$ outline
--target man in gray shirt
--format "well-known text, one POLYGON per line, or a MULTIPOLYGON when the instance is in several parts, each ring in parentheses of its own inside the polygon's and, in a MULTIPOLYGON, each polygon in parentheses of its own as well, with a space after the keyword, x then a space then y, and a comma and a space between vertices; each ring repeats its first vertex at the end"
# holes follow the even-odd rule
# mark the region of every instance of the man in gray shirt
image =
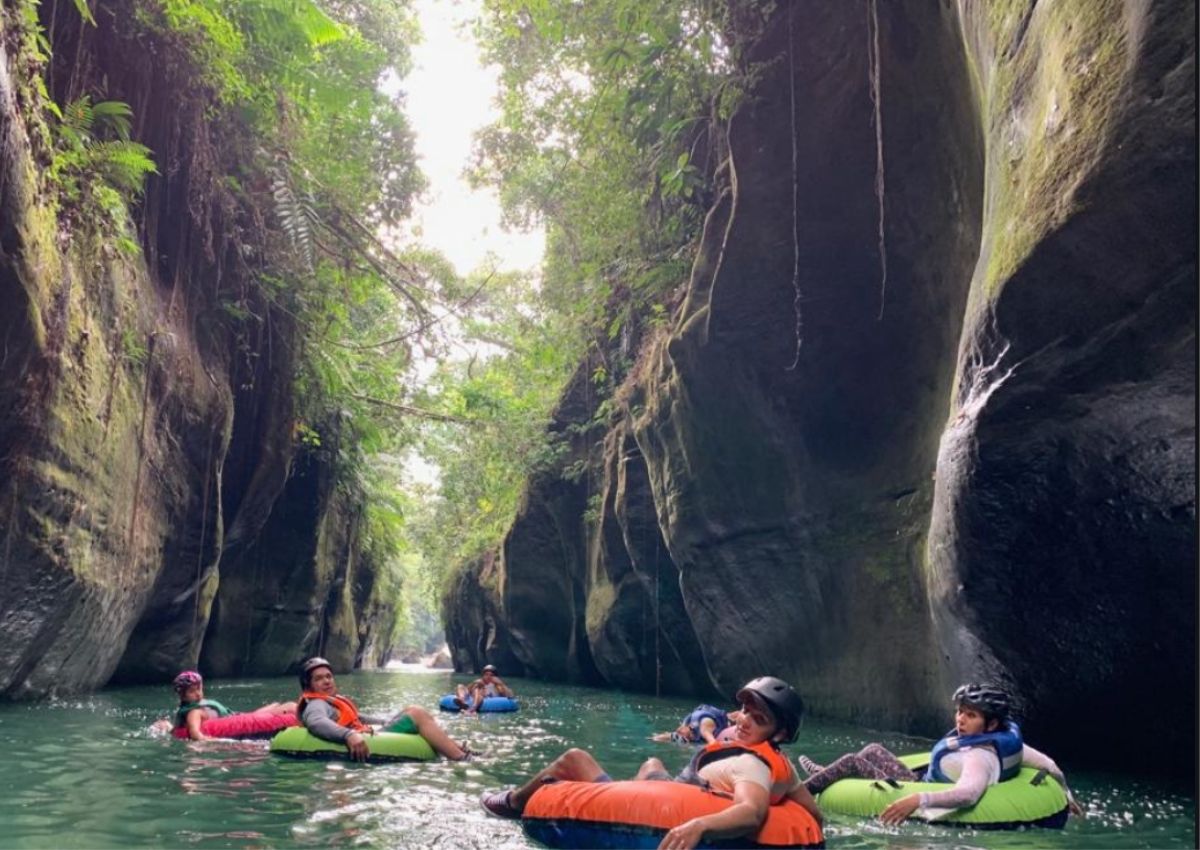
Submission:
MULTIPOLYGON (((308 658, 301 666, 300 681, 303 691, 297 710, 300 720, 310 733, 321 739, 345 745, 354 760, 365 761, 370 754, 364 735, 374 734, 373 723, 378 724, 379 719, 362 717, 352 699, 338 693, 336 682, 329 662, 322 657, 308 658)), ((469 754, 468 750, 453 741, 426 710, 411 704, 383 723, 393 732, 421 735, 440 754, 451 760, 465 760, 469 754)))

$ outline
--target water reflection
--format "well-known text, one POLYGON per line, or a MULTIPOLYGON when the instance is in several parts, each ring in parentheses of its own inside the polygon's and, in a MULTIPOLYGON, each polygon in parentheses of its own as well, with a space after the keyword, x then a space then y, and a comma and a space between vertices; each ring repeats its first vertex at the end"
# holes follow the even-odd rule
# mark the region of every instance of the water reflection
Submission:
MULTIPOLYGON (((469 741, 484 756, 465 765, 445 762, 362 765, 270 757, 265 742, 184 742, 148 732, 149 725, 173 707, 169 687, 113 689, 93 696, 33 705, 0 705, 0 741, 11 769, 0 774, 0 848, 111 847, 276 848, 280 847, 511 848, 532 847, 516 823, 487 818, 476 801, 483 790, 521 782, 568 746, 585 746, 615 777, 631 776, 646 755, 659 755, 673 771, 682 767, 692 752, 688 746, 651 743, 650 734, 673 726, 692 705, 689 701, 516 681, 523 708, 513 715, 439 715, 453 737, 469 741)), ((1015 850, 1033 845, 1066 848, 1195 847, 1195 801, 1189 792, 1112 776, 1091 776, 1066 768, 1089 815, 1060 833, 977 833, 919 824, 890 829, 873 822, 834 819, 827 828, 827 846, 851 850, 976 848, 1015 850)), ((383 672, 339 676, 339 683, 368 714, 386 714, 410 702, 430 706, 451 687, 450 675, 383 672)), ((793 753, 806 752, 819 760, 881 737, 877 732, 808 722, 793 753)), ((229 703, 257 704, 294 696, 294 679, 207 683, 210 697, 229 703)), ((903 752, 919 749, 930 742, 884 736, 884 743, 903 752)))

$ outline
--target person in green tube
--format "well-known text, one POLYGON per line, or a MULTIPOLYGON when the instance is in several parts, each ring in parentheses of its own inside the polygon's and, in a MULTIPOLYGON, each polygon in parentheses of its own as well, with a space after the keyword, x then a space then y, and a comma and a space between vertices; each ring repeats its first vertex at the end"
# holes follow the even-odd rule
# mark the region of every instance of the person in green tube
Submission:
POLYGON ((385 721, 361 717, 352 699, 339 693, 330 663, 322 657, 312 657, 302 663, 299 677, 303 692, 296 710, 301 723, 316 737, 332 742, 344 744, 354 760, 366 761, 370 755, 365 736, 375 734, 374 724, 383 726, 389 731, 407 734, 417 734, 424 738, 437 753, 453 761, 464 761, 473 755, 468 746, 459 744, 450 738, 428 711, 412 704, 385 721))
POLYGON ((1012 718, 1010 696, 1003 688, 991 683, 967 683, 958 688, 952 698, 955 708, 955 727, 932 749, 929 770, 920 777, 880 744, 872 742, 858 752, 844 755, 824 767, 801 754, 799 764, 810 774, 804 784, 812 794, 818 794, 840 779, 855 778, 954 783, 951 789, 910 794, 896 800, 881 812, 879 820, 888 825, 898 825, 923 808, 959 809, 974 805, 990 786, 1013 778, 1023 765, 1044 770, 1060 784, 1067 796, 1069 813, 1082 816, 1084 810, 1075 799, 1062 771, 1050 757, 1024 743, 1019 726, 1012 718))

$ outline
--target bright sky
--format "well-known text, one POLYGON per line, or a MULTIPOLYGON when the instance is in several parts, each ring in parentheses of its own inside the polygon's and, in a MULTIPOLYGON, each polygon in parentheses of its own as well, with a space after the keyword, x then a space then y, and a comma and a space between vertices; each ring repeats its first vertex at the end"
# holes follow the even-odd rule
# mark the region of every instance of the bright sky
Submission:
POLYGON ((407 96, 406 111, 417 135, 416 148, 429 183, 425 201, 415 209, 414 226, 421 242, 444 253, 461 275, 473 271, 492 253, 503 270, 527 270, 539 267, 544 249, 544 233, 509 232, 501 229, 499 203, 492 191, 471 190, 462 174, 469 165, 473 133, 499 116, 492 102, 498 87, 496 69, 481 67, 478 48, 472 33, 472 22, 480 15, 480 0, 416 0, 415 5, 424 41, 413 50, 414 70, 401 85, 407 96))

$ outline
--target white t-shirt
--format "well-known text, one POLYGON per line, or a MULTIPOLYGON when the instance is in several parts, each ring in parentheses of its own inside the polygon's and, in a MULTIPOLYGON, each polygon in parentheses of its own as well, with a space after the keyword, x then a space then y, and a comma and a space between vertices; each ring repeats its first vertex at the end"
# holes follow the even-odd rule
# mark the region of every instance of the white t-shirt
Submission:
MULTIPOLYGON (((992 748, 984 746, 975 747, 969 746, 945 755, 940 762, 941 769, 955 784, 953 788, 938 792, 924 792, 920 794, 921 807, 929 807, 951 809, 973 805, 990 786, 999 783, 1001 769, 999 757, 992 748)), ((1045 770, 1070 794, 1064 775, 1055 763, 1043 753, 1026 745, 1022 754, 1022 765, 1045 770)))
MULTIPOLYGON (((699 769, 699 776, 715 790, 732 794, 736 784, 740 782, 752 782, 770 792, 771 788, 771 772, 767 765, 756 756, 750 753, 737 754, 708 763, 699 769)), ((785 793, 793 791, 801 782, 795 770, 789 763, 791 781, 785 793)))
POLYGON ((958 782, 962 776, 964 764, 967 760, 968 753, 974 752, 978 754, 970 757, 972 761, 978 763, 980 772, 986 774, 986 787, 1000 782, 1000 760, 991 748, 966 746, 958 750, 945 754, 940 763, 940 767, 943 773, 953 782, 958 782))

